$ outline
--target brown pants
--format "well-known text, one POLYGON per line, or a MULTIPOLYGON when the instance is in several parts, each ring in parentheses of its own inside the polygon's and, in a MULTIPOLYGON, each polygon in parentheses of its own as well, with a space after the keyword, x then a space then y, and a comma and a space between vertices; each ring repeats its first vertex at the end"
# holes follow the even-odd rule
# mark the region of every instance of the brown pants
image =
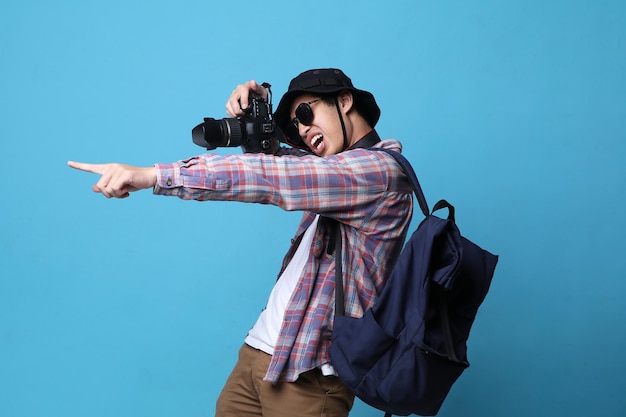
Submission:
POLYGON ((217 401, 215 417, 347 417, 353 405, 354 396, 336 376, 323 376, 319 370, 312 370, 300 375, 297 381, 290 383, 280 383, 273 385, 263 380, 269 365, 271 356, 244 344, 239 353, 239 359, 227 381, 217 401))

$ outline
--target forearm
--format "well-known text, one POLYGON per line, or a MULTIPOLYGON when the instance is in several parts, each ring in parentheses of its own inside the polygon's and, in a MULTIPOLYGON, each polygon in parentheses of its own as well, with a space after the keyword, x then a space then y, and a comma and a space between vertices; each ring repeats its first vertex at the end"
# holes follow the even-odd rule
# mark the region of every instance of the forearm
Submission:
POLYGON ((172 164, 157 164, 157 183, 154 189, 154 194, 177 196, 184 199, 207 200, 225 200, 277 205, 286 210, 297 210, 317 212, 342 218, 352 216, 361 217, 368 213, 390 186, 389 172, 372 158, 361 152, 348 158, 341 156, 322 158, 310 154, 297 157, 286 155, 279 157, 260 154, 228 155, 203 155, 172 164))

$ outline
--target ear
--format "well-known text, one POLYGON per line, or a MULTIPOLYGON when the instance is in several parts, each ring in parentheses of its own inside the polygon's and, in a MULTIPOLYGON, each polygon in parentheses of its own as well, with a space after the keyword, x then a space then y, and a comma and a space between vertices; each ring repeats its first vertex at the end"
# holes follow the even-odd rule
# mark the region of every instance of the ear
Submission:
POLYGON ((347 90, 342 90, 339 94, 337 98, 340 107, 344 113, 348 113, 353 107, 354 103, 353 98, 353 96, 351 92, 347 90))

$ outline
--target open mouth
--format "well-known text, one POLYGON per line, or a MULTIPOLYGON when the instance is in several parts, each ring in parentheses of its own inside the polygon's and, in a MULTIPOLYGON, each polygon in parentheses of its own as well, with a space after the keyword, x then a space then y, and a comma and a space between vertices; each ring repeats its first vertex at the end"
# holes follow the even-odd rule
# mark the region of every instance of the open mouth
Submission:
POLYGON ((319 149, 319 148, 323 142, 323 136, 322 134, 318 134, 311 139, 311 145, 315 150, 319 149))

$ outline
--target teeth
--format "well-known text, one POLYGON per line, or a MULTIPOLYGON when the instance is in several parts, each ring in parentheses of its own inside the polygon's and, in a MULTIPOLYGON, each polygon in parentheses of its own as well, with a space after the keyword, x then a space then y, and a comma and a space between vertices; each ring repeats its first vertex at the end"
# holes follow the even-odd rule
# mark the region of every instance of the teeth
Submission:
POLYGON ((323 140, 323 135, 321 134, 319 134, 313 137, 311 142, 313 146, 313 147, 317 148, 321 145, 323 140))

